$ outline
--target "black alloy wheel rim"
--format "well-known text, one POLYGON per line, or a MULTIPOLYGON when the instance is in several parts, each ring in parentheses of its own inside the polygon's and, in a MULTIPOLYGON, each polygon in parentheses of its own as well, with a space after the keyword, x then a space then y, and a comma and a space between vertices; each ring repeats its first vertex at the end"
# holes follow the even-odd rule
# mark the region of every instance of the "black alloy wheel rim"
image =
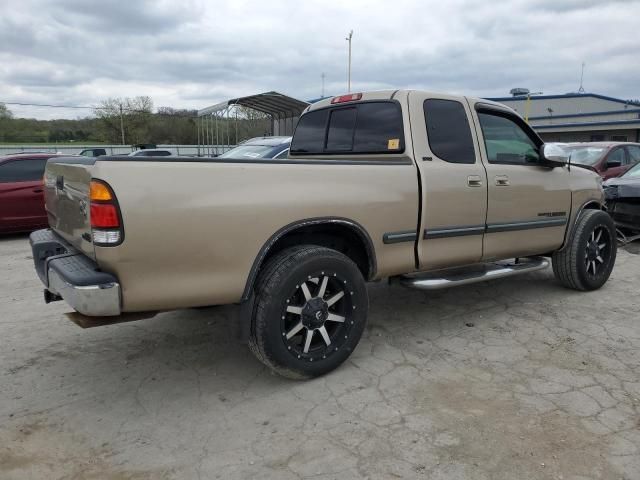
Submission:
POLYGON ((313 275, 309 275, 306 280, 297 285, 283 305, 281 316, 281 335, 287 349, 295 358, 311 362, 324 360, 344 348, 353 330, 355 309, 353 287, 337 273, 321 271, 313 275))
POLYGON ((612 239, 609 230, 604 226, 597 226, 591 233, 587 241, 585 249, 585 265, 587 274, 593 277, 598 276, 608 265, 612 249, 612 239))

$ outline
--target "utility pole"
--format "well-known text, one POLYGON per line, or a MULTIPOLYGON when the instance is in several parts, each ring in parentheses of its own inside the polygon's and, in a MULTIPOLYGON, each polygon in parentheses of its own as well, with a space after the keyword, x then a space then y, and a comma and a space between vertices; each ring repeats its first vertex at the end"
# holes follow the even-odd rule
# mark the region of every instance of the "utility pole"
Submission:
POLYGON ((321 75, 322 83, 321 98, 324 98, 325 94, 325 74, 323 71, 321 75))
POLYGON ((353 31, 352 29, 349 33, 348 37, 344 39, 347 40, 349 45, 348 50, 348 86, 347 93, 350 93, 351 89, 351 69, 352 45, 352 41, 353 31))
POLYGON ((120 116, 120 123, 121 131, 122 145, 125 145, 125 138, 123 120, 123 108, 122 103, 119 104, 120 116))

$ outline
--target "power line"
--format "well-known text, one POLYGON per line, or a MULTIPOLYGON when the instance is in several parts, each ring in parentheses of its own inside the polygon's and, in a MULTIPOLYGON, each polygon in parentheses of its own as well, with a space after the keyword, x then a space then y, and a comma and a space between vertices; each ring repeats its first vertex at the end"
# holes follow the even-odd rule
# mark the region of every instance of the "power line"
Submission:
POLYGON ((83 109, 95 109, 101 107, 83 106, 60 105, 46 104, 25 103, 19 102, 10 102, 0 101, 1 104, 10 105, 26 106, 45 107, 60 108, 83 109))

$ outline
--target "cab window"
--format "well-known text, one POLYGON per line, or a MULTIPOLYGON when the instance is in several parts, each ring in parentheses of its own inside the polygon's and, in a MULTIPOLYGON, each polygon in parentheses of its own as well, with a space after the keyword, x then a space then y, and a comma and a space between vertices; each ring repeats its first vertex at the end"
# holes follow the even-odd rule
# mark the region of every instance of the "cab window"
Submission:
POLYGON ((423 105, 424 113, 427 130, 427 135, 430 148, 434 155, 443 160, 452 163, 462 163, 471 164, 475 163, 475 154, 471 132, 466 112, 462 104, 457 101, 438 99, 427 99, 423 105))
POLYGON ((483 135, 488 160, 490 163, 523 165, 528 164, 540 162, 540 156, 538 152, 538 146, 525 130, 517 123, 507 115, 485 111, 480 111, 478 116, 483 135))
POLYGON ((304 114, 299 121, 292 141, 290 155, 318 154, 355 154, 400 153, 404 152, 404 130, 400 105, 395 101, 370 101, 315 110, 304 114))

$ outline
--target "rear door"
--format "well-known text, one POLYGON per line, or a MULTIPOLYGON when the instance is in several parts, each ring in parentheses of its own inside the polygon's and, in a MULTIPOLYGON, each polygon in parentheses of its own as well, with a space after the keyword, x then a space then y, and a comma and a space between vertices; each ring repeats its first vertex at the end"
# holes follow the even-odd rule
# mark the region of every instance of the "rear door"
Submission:
POLYGON ((36 227, 46 225, 46 215, 44 207, 44 203, 42 179, 47 159, 27 158, 21 158, 0 163, 0 225, 6 229, 16 229, 36 227))
POLYGON ((414 154, 418 168, 422 196, 417 245, 420 271, 479 262, 482 256, 482 246, 487 204, 487 192, 486 173, 477 150, 476 132, 471 127, 469 105, 458 98, 444 95, 433 95, 420 92, 410 92, 409 103, 414 154))
POLYGON ((563 243, 566 226, 570 214, 571 196, 568 167, 541 166, 539 149, 543 142, 524 121, 520 116, 508 110, 475 102, 473 112, 481 147, 482 157, 486 168, 488 188, 487 225, 483 245, 483 261, 546 253, 557 248, 563 243))

